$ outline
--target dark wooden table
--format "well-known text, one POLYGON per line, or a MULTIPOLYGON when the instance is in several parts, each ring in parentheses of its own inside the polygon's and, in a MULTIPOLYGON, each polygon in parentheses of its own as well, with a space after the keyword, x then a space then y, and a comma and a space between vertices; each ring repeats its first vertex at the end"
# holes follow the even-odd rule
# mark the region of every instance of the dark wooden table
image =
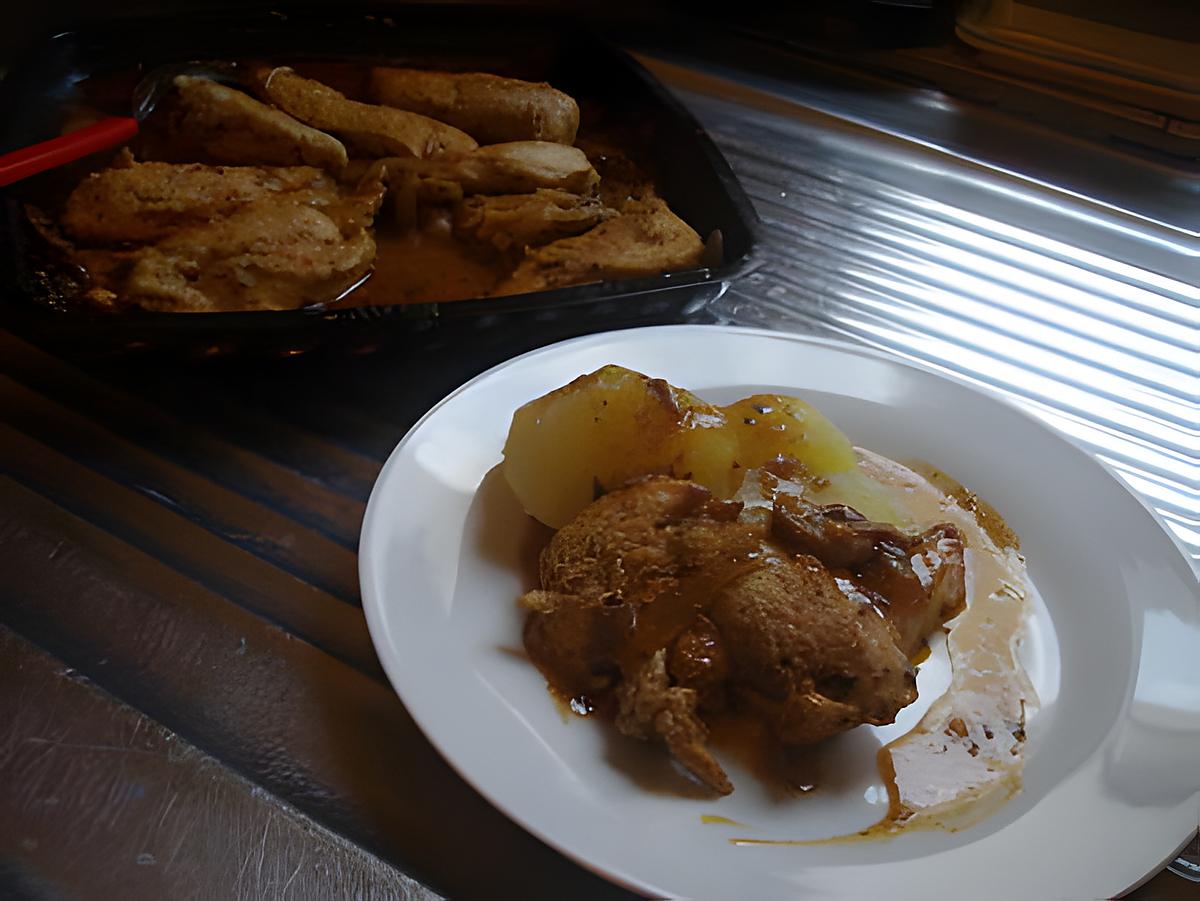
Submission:
MULTIPOLYGON (((468 788, 423 738, 380 672, 360 610, 355 551, 364 506, 379 466, 406 430, 428 407, 473 374, 546 340, 544 335, 500 327, 482 336, 424 335, 357 356, 332 350, 264 359, 91 359, 0 332, 0 898, 229 898, 615 897, 624 894, 527 835, 468 788)), ((867 343, 1008 391, 1105 458, 1149 495, 1165 521, 1183 535, 1200 514, 1149 453, 1176 453, 1154 426, 1174 422, 1171 406, 1139 406, 1145 428, 1112 429, 1131 397, 1111 396, 1099 415, 1078 399, 1092 372, 1154 387, 1169 398, 1187 393, 1168 370, 1190 310, 1184 266, 1162 256, 1162 241, 1186 222, 1114 230, 1129 220, 1038 187, 1069 178, 1063 148, 1101 174, 1118 170, 1168 195, 1172 174, 1139 169, 1109 149, 1091 149, 1039 133, 1021 143, 1018 125, 922 91, 882 93, 825 61, 775 57, 789 79, 736 70, 708 55, 706 67, 655 65, 714 134, 753 196, 765 222, 763 263, 712 306, 711 318, 831 335, 867 343), (1118 308, 1141 334, 1166 349, 1153 360, 1121 346, 1118 308), (1061 331, 1103 350, 1090 356, 1056 337, 1061 331), (1054 241, 1097 252, 1103 259, 1070 258, 1054 241), (1090 313, 1073 302, 1082 285, 1098 300, 1090 313)), ((1196 886, 1165 872, 1131 895, 1141 901, 1195 898, 1196 886)))

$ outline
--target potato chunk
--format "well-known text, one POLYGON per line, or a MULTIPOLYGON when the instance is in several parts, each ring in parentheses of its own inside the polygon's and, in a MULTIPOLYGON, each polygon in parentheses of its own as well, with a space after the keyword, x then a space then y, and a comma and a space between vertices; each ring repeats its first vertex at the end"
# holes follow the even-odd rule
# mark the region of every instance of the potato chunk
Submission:
POLYGON ((717 497, 728 498, 739 489, 745 471, 782 456, 796 460, 813 476, 823 477, 854 468, 856 458, 850 442, 818 411, 796 398, 768 395, 754 396, 722 408, 710 405, 688 392, 624 368, 609 365, 525 405, 515 412, 504 450, 504 475, 527 512, 547 525, 559 528, 599 495, 644 475, 659 474, 693 480, 710 489, 717 497))

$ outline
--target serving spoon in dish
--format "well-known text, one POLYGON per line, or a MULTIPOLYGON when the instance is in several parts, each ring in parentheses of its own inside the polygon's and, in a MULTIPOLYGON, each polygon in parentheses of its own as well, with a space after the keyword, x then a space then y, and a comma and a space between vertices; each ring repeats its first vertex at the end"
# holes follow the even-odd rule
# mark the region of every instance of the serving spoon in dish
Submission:
POLYGON ((154 69, 139 81, 132 94, 132 115, 108 117, 64 135, 17 150, 0 156, 0 188, 29 177, 58 167, 98 152, 114 148, 136 136, 142 123, 174 87, 174 79, 181 75, 203 77, 236 87, 240 85, 235 64, 216 61, 210 62, 193 62, 166 65, 154 69))

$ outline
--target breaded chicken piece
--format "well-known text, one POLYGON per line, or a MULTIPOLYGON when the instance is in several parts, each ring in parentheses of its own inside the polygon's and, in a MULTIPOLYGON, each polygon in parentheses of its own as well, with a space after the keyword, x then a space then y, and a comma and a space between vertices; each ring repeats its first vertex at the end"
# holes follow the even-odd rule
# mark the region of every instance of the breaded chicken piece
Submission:
POLYGON ((761 537, 738 521, 741 505, 714 499, 708 489, 696 483, 654 475, 597 499, 556 533, 540 556, 540 577, 543 590, 587 598, 598 598, 605 603, 624 602, 642 605, 679 588, 681 580, 694 574, 728 567, 733 559, 748 557, 760 547, 761 537))
POLYGON ((310 167, 241 167, 153 162, 137 163, 126 155, 113 167, 88 176, 68 197, 61 223, 69 236, 82 243, 103 245, 150 242, 165 237, 181 227, 205 223, 255 201, 287 194, 291 203, 331 203, 337 196, 337 184, 319 169, 310 167))
POLYGON ((627 204, 624 212, 581 235, 556 241, 532 251, 507 280, 499 285, 495 293, 499 295, 518 294, 609 279, 639 277, 700 267, 705 247, 695 231, 675 215, 661 198, 652 199, 627 204))
POLYGON ((264 67, 253 72, 251 77, 260 96, 289 114, 315 128, 335 133, 356 151, 371 157, 408 156, 422 158, 446 152, 461 152, 474 149, 478 144, 469 135, 447 124, 412 112, 350 100, 339 92, 317 81, 303 77, 286 67, 270 69, 264 67))
POLYGON ((175 142, 185 144, 193 160, 199 158, 212 162, 231 165, 312 166, 336 174, 346 166, 348 159, 345 147, 334 137, 302 123, 281 110, 270 107, 245 93, 203 78, 182 75, 173 79, 177 92, 174 104, 169 111, 171 131, 175 142))
POLYGON ((723 769, 707 749, 708 729, 696 711, 699 697, 695 689, 672 686, 665 667, 665 651, 659 650, 634 674, 621 683, 617 690, 619 709, 616 720, 617 729, 630 737, 662 740, 676 759, 699 780, 721 795, 732 794, 733 786, 723 769))
POLYGON ((545 187, 582 195, 591 194, 600 179, 584 154, 575 148, 536 140, 484 146, 470 152, 445 154, 431 159, 390 159, 382 161, 390 173, 411 173, 422 179, 433 179, 458 183, 464 194, 506 195, 532 193, 545 187))
POLYGON ((837 576, 851 593, 858 593, 878 607, 896 631, 899 647, 910 657, 920 649, 931 631, 964 609, 966 597, 964 547, 959 531, 951 524, 939 524, 917 535, 910 535, 889 524, 869 521, 854 509, 841 505, 817 506, 794 494, 778 493, 773 501, 772 534, 788 550, 816 557, 837 576))
POLYGON ((892 629, 873 606, 853 600, 840 591, 833 575, 813 557, 798 556, 764 561, 752 572, 718 590, 709 614, 732 658, 739 696, 763 716, 784 744, 811 744, 864 723, 882 725, 893 721, 897 712, 917 698, 915 676, 905 654, 897 647, 892 629))
POLYGON ((715 500, 707 488, 688 481, 653 475, 598 498, 555 534, 540 558, 540 588, 521 599, 529 613, 523 638, 531 658, 556 686, 574 696, 616 695, 618 729, 629 736, 663 740, 683 765, 707 785, 722 793, 732 790, 723 771, 707 750, 703 710, 719 710, 729 699, 760 716, 785 744, 811 744, 864 723, 884 725, 916 698, 915 675, 891 625, 867 598, 848 594, 817 557, 782 551, 774 542, 769 518, 742 515, 742 504, 715 500))
POLYGON ((579 124, 579 108, 571 97, 545 83, 535 83, 483 73, 453 73, 397 68, 373 68, 370 73, 368 90, 371 99, 378 103, 424 115, 450 124, 471 135, 482 144, 532 140, 572 144, 579 124))
POLYGON ((490 246, 502 252, 538 246, 561 238, 579 234, 616 215, 615 211, 604 206, 598 199, 553 189, 539 189, 531 194, 503 195, 491 197, 481 196, 466 198, 456 207, 453 222, 456 235, 490 246))
POLYGON ((620 679, 620 664, 623 648, 631 636, 636 616, 634 606, 625 604, 609 605, 598 597, 586 598, 541 590, 529 592, 521 598, 521 605, 531 613, 526 619, 523 639, 526 648, 542 670, 554 673, 556 686, 572 697, 593 696, 614 688, 620 679))
POLYGON ((723 636, 709 617, 699 613, 688 627, 676 636, 667 647, 666 666, 672 683, 695 690, 699 697, 699 709, 703 711, 720 711, 728 706, 728 681, 733 673, 733 663, 723 636))
POLYGON ((346 237, 333 218, 310 206, 265 199, 245 206, 226 218, 180 230, 157 245, 141 250, 121 293, 125 299, 150 311, 199 312, 291 309, 332 299, 366 276, 375 255, 375 243, 369 231, 361 228, 346 237))

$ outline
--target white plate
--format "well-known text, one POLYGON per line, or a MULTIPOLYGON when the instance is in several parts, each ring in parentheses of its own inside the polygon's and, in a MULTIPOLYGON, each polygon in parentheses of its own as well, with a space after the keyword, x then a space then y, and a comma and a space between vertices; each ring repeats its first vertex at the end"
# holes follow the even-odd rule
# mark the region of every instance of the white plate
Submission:
MULTIPOLYGON (((611 880, 652 895, 698 897, 927 898, 953 892, 972 898, 1108 897, 1126 890, 1162 865, 1196 828, 1200 814, 1200 600, 1195 577, 1176 547, 1140 503, 1088 455, 999 398, 865 350, 781 334, 707 326, 676 326, 596 335, 545 348, 500 365, 460 388, 429 412, 400 443, 383 469, 370 499, 360 544, 360 576, 367 621, 385 671, 414 718, 454 768, 497 807, 546 842, 611 880), (731 765, 735 794, 719 801, 689 793, 660 749, 622 738, 601 722, 561 717, 536 670, 519 655, 522 618, 514 599, 533 584, 528 564, 547 534, 522 513, 496 470, 512 413, 519 405, 609 362, 658 376, 721 404, 758 391, 798 394, 814 402, 857 443, 894 458, 932 461, 997 506, 1022 539, 1032 581, 1040 591, 1023 652, 1044 706, 1031 722, 1023 791, 993 816, 960 833, 920 832, 885 841, 807 846, 738 846, 730 838, 809 839, 853 831, 879 819, 884 809, 872 763, 879 731, 863 727, 834 741, 822 789, 797 799, 774 798, 750 775, 731 765), (745 823, 743 828, 702 822, 708 813, 745 823)), ((922 707, 930 702, 946 675, 936 665, 922 667, 922 707)))

